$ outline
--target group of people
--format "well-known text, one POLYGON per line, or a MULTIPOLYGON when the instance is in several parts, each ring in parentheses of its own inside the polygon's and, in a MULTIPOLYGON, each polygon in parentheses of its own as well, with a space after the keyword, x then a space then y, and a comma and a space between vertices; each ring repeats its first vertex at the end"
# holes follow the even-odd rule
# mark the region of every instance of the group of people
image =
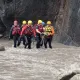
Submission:
MULTIPOLYGON (((38 23, 33 26, 33 23, 30 19, 28 22, 24 20, 23 22, 22 20, 22 26, 20 27, 17 20, 15 20, 13 25, 12 26, 10 30, 10 35, 12 35, 13 37, 14 44, 14 48, 15 48, 19 46, 20 46, 21 42, 23 41, 24 48, 28 47, 26 48, 31 49, 32 38, 34 38, 36 41, 36 48, 41 48, 39 47, 43 46, 44 43, 44 47, 47 48, 47 44, 50 46, 48 47, 52 49, 52 44, 51 46, 52 39, 55 33, 54 28, 52 25, 51 21, 47 21, 46 25, 42 20, 38 20, 38 23)), ((11 38, 10 36, 8 37, 11 38)))

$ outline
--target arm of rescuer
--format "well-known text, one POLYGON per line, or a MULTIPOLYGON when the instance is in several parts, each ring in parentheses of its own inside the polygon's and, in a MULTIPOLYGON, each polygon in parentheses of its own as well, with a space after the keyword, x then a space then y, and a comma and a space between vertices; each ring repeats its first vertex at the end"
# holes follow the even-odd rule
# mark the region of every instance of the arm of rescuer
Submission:
POLYGON ((11 39, 12 34, 13 26, 12 26, 9 33, 9 39, 11 39))
POLYGON ((52 32, 49 34, 53 36, 55 33, 53 26, 50 28, 52 28, 52 32))
POLYGON ((27 26, 23 27, 20 35, 22 36, 23 35, 25 30, 26 30, 27 26))
POLYGON ((33 32, 32 30, 34 37, 36 37, 36 32, 34 28, 33 27, 33 32))
POLYGON ((40 34, 42 33, 37 29, 36 28, 36 32, 40 34))
POLYGON ((38 30, 38 26, 36 26, 36 32, 40 34, 42 33, 38 30))

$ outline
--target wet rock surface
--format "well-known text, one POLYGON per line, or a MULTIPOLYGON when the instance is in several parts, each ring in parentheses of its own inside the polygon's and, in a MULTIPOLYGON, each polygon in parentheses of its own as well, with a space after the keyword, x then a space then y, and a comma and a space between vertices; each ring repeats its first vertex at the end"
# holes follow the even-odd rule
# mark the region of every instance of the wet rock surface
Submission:
POLYGON ((32 0, 0 0, 0 20, 1 18, 0 24, 3 24, 1 25, 0 26, 0 28, 3 29, 3 25, 5 27, 7 27, 7 31, 9 31, 11 26, 12 26, 14 19, 17 19, 19 22, 20 25, 22 21, 25 20, 30 20, 30 19, 34 21, 34 23, 38 23, 36 21, 39 19, 46 20, 44 21, 51 20, 53 21, 51 22, 55 22, 56 18, 54 17, 57 16, 59 11, 60 1, 58 0, 52 0, 54 1, 50 0, 39 0, 41 1, 37 0, 38 1, 32 0))
POLYGON ((80 74, 76 75, 70 80, 80 80, 80 74))
POLYGON ((0 51, 5 51, 5 47, 2 45, 0 45, 0 51))
MULTIPOLYGON (((50 48, 46 49, 45 48, 37 49, 33 45, 31 50, 25 49, 24 49, 22 44, 19 48, 13 48, 12 43, 12 41, 7 41, 6 39, 6 42, 3 42, 3 40, 0 40, 0 44, 1 43, 6 47, 6 51, 2 52, 0 52, 0 80, 61 80, 59 79, 63 80, 65 80, 61 78, 68 75, 72 75, 72 73, 73 73, 77 74, 73 76, 71 80, 79 80, 78 78, 79 78, 80 68, 80 48, 78 47, 70 46, 66 46, 62 44, 54 42, 53 45, 53 49, 48 49, 50 48)), ((64 79, 66 80, 70 80, 71 79, 64 79)))
POLYGON ((32 0, 0 0, 0 34, 6 32, 4 31, 8 31, 4 34, 7 35, 8 35, 10 29, 13 23, 14 19, 17 19, 18 20, 20 25, 23 20, 31 20, 29 19, 33 20, 33 23, 37 23, 37 20, 40 19, 44 20, 46 22, 47 20, 51 20, 52 22, 52 24, 55 28, 55 33, 57 34, 56 36, 57 38, 55 40, 64 44, 71 45, 79 46, 80 44, 80 35, 79 37, 80 33, 80 1, 78 0, 39 0, 41 1, 37 0, 38 1, 32 0))

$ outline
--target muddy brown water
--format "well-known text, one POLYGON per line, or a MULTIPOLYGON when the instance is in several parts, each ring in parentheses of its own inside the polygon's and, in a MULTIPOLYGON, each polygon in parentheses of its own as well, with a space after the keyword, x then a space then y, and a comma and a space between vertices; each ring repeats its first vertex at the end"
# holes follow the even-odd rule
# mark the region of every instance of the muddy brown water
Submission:
MULTIPOLYGON (((33 42, 32 44, 32 48, 31 50, 25 49, 23 47, 23 45, 22 45, 19 47, 15 49, 14 47, 13 49, 13 41, 11 40, 1 39, 0 42, 0 44, 4 45, 6 49, 6 51, 0 52, 0 80, 59 80, 64 76, 76 71, 79 71, 80 69, 80 49, 79 47, 71 46, 67 46, 59 43, 53 42, 53 49, 46 49, 43 47, 40 49, 36 49, 35 47, 35 42, 33 46, 33 42)), ((76 78, 75 76, 71 79, 74 80, 78 80, 76 79, 80 77, 79 74, 76 78)))

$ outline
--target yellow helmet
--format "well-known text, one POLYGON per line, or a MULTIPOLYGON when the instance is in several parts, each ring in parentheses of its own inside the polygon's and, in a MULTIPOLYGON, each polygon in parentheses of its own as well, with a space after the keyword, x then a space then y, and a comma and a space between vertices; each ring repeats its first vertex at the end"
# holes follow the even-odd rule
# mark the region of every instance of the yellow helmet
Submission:
POLYGON ((21 23, 24 25, 27 23, 25 20, 21 23))
POLYGON ((38 20, 38 24, 42 24, 42 20, 38 20))
POLYGON ((30 19, 28 22, 28 25, 33 23, 30 19))
POLYGON ((51 21, 47 21, 47 24, 50 25, 51 23, 51 21))

